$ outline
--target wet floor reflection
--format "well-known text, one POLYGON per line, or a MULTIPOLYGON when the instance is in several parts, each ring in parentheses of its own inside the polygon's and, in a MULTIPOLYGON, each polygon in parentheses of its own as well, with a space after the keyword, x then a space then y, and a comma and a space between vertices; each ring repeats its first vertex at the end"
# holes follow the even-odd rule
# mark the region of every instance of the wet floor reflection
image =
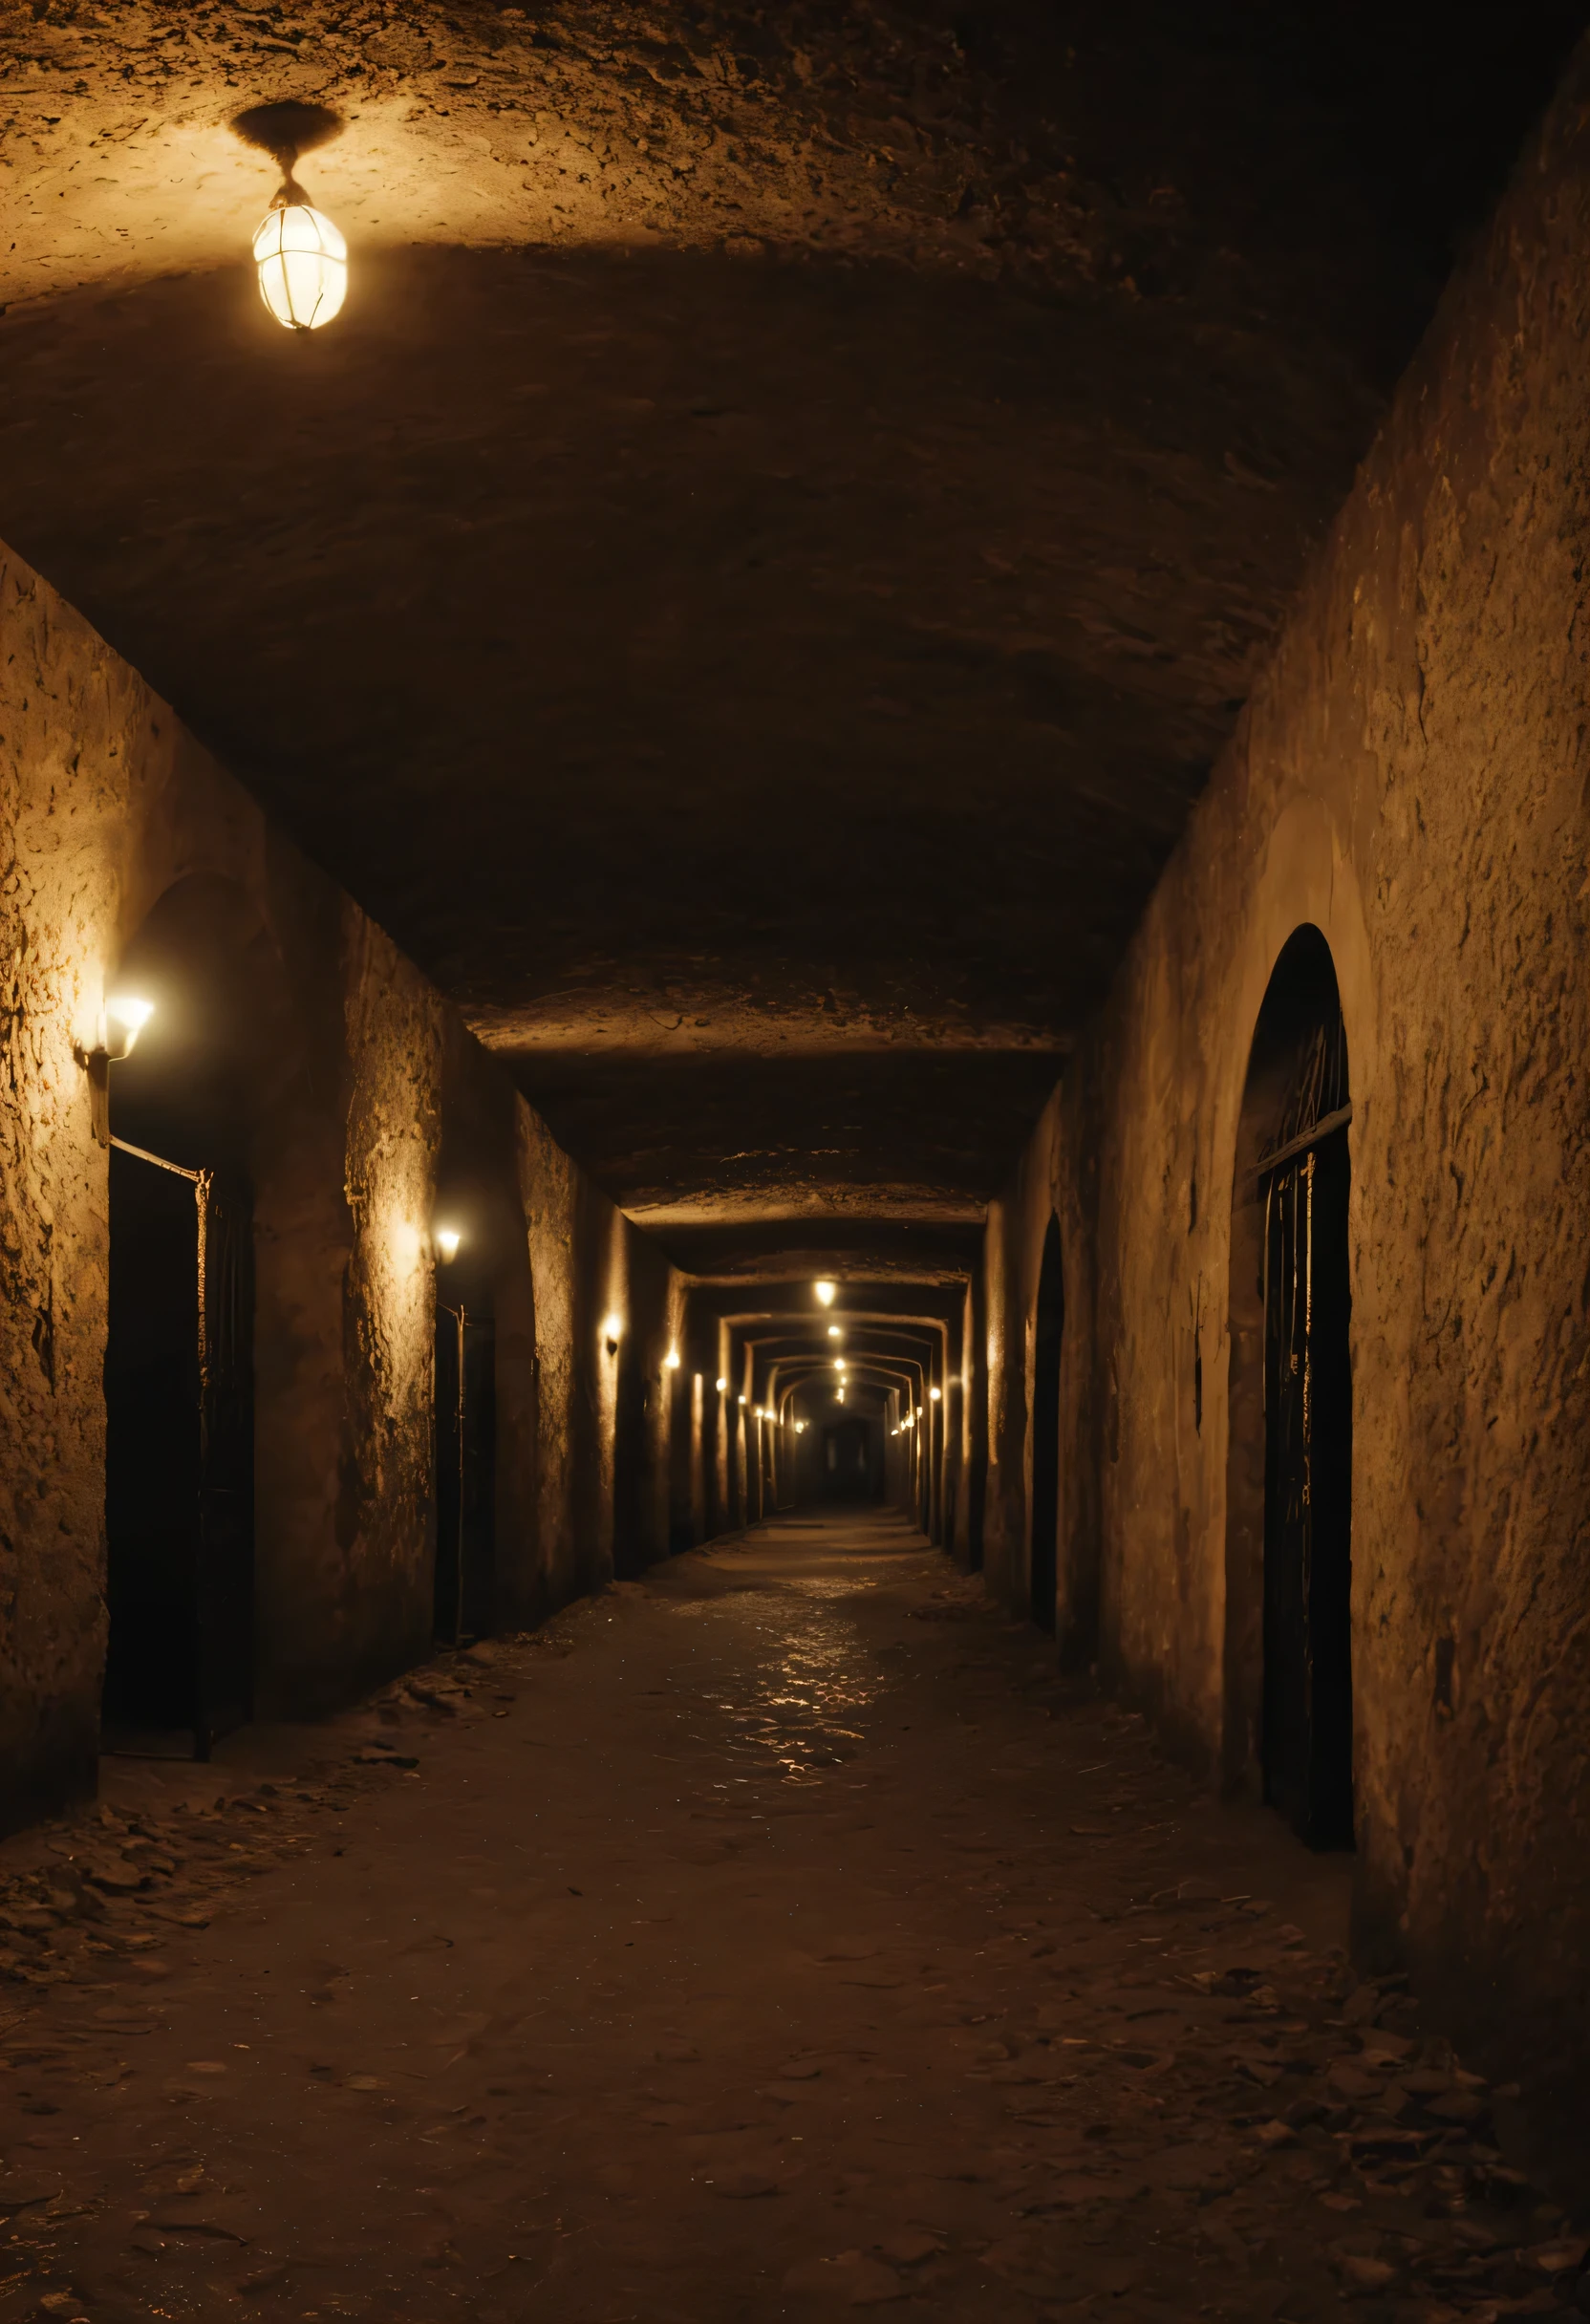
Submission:
POLYGON ((800 1586, 800 1603, 770 1609, 766 1588, 677 1604, 673 1610, 713 1628, 731 1627, 741 1649, 732 1656, 702 1655, 698 1691, 730 1724, 732 1752, 743 1754, 755 1771, 794 1780, 853 1757, 865 1736, 857 1719, 890 1682, 851 1620, 823 1602, 871 1585, 848 1579, 837 1582, 805 1581, 800 1586))

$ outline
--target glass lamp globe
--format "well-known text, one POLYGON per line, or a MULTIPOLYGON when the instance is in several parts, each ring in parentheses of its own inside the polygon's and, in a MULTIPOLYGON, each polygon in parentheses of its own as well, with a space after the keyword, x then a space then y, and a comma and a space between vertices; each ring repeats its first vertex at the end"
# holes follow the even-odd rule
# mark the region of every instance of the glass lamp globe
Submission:
POLYGON ((347 245, 340 231, 326 216, 306 204, 290 203, 272 207, 256 230, 252 246, 262 298, 269 312, 284 327, 298 331, 316 330, 333 318, 343 306, 347 284, 347 245))

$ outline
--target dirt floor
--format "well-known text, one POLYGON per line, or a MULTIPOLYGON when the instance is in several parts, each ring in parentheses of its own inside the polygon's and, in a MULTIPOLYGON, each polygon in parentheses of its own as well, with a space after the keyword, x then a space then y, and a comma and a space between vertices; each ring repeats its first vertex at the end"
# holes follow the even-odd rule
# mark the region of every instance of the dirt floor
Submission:
POLYGON ((1056 1681, 1052 1660, 892 1516, 784 1519, 577 1606, 537 1636, 448 1658, 328 1728, 250 1732, 211 1769, 111 1761, 98 1812, 0 1849, 0 2318, 253 2317, 706 2324, 904 2301, 928 2317, 1314 2317, 1478 2319, 1571 2312, 1585 2239, 1508 2163, 1510 2098, 1464 2072, 1396 1985, 1359 1987, 1345 1964, 1346 1863, 1306 1855, 1269 1816, 1221 1808, 1152 1749, 1142 1722, 1056 1681))

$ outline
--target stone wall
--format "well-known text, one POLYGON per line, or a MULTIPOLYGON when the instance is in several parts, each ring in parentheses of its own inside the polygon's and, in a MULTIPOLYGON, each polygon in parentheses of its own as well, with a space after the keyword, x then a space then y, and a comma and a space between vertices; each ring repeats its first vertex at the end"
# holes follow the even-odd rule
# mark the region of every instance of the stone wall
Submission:
MULTIPOLYGON (((21 561, 0 549, 0 1828, 94 1788, 106 1634, 103 1368, 108 1294, 108 1171, 83 1056, 96 1045, 106 990, 172 898, 202 897, 210 922, 234 935, 247 1021, 234 1027, 245 1070, 237 1138, 255 1198, 256 1710, 260 1715, 306 1716, 346 1700, 430 1650, 435 1547, 433 1371, 437 1285, 432 1236, 439 1199, 463 1202, 468 1229, 458 1279, 498 1325, 497 1619, 521 1624, 612 1573, 613 1389, 595 1326, 632 1271, 656 1279, 655 1318, 636 1359, 656 1371, 677 1303, 668 1267, 582 1176, 412 962, 279 833, 125 664, 21 561)), ((659 1555, 667 1535, 666 1437, 648 1470, 646 1547, 659 1555)))
MULTIPOLYGON (((1228 1489, 1230 1457, 1228 1303, 1238 1121, 1255 1023, 1278 953, 1302 923, 1328 938, 1346 1021, 1352 1103, 1353 1617, 1358 1939, 1364 1959, 1407 1961, 1460 2025, 1569 2092, 1590 2059, 1590 1708, 1581 1675, 1590 1621, 1590 1140, 1584 1059, 1590 1052, 1590 723, 1585 720, 1590 461, 1590 76, 1582 56, 1485 240, 1456 279, 1143 923, 1107 1006, 991 1227, 987 1266, 995 1438, 1008 1458, 1021 1421, 1017 1323, 1031 1317, 1043 1186, 1097 1280, 1068 1304, 1071 1367, 1090 1384, 1065 1399, 1068 1489, 1097 1493, 1105 1666, 1186 1751, 1232 1777, 1225 1661, 1228 1489)), ((990 1476, 989 1565, 1009 1580, 1016 1498, 990 1476)))

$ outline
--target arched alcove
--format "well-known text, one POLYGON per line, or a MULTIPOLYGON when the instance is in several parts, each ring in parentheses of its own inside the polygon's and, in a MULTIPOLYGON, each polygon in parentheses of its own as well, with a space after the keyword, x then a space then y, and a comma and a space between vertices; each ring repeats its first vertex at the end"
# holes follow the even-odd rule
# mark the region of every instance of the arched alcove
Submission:
POLYGON ((1030 1603, 1033 1621, 1047 1633, 1056 1629, 1060 1501, 1060 1390, 1064 1312, 1063 1258, 1059 1221, 1051 1212, 1043 1242, 1035 1320, 1029 1556, 1030 1603))
POLYGON ((245 891, 222 877, 196 874, 165 892, 127 945, 107 988, 112 1003, 137 999, 150 1011, 129 1054, 110 1065, 108 1077, 110 1264, 105 1369, 108 1650, 102 1712, 106 1748, 207 1754, 215 1739, 251 1716, 254 1677, 254 1490, 253 1217, 255 1188, 280 1129, 282 1089, 294 1059, 286 977, 272 938, 245 891))
POLYGON ((1351 1629, 1351 1405, 1348 1219, 1350 1097, 1346 1040, 1333 959, 1321 930, 1306 924, 1293 934, 1278 958, 1254 1031, 1238 1133, 1232 1226, 1225 1669, 1225 1775, 1230 1788, 1257 1793, 1315 1847, 1350 1846, 1353 1836, 1351 1629))

